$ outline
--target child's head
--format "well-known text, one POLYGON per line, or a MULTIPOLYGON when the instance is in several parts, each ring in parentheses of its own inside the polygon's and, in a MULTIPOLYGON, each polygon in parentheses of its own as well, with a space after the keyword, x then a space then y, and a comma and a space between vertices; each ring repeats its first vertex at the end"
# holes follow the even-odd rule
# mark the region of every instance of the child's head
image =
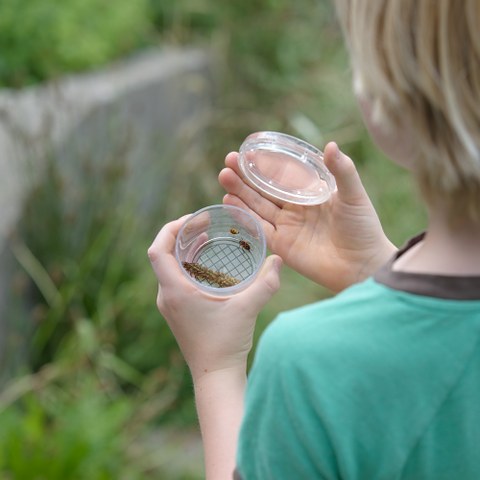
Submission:
POLYGON ((480 0, 335 0, 350 53, 356 91, 362 102, 367 104, 370 111, 370 124, 392 139, 407 132, 410 146, 402 150, 412 155, 410 161, 402 162, 409 165, 419 182, 423 195, 430 204, 444 207, 450 218, 467 215, 479 222, 480 215, 480 0))

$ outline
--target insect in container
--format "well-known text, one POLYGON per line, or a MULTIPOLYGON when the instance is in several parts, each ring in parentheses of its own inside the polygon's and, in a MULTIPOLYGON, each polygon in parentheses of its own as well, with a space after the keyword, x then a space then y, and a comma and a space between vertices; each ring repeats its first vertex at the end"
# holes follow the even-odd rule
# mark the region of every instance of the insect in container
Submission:
POLYGON ((245 250, 248 251, 252 250, 251 249, 251 247, 250 243, 244 240, 240 240, 239 243, 240 247, 245 250))
POLYGON ((241 281, 225 273, 210 269, 198 263, 192 262, 182 262, 184 269, 194 278, 199 281, 205 281, 209 283, 213 286, 218 286, 219 288, 223 288, 232 286, 236 285, 241 281))

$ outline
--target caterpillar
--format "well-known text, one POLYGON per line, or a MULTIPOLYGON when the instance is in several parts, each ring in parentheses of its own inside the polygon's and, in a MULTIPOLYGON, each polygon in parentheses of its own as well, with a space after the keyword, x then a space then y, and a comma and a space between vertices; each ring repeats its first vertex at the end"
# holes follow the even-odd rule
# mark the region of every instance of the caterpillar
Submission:
POLYGON ((210 269, 198 263, 192 262, 181 262, 184 268, 191 276, 197 280, 202 281, 206 281, 215 286, 222 288, 233 286, 239 283, 239 280, 227 274, 210 269))

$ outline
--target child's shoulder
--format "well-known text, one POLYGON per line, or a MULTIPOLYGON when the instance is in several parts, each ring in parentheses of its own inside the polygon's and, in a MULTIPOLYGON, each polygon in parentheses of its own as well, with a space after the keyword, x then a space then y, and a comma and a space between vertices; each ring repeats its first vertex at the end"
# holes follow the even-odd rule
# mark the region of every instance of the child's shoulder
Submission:
POLYGON ((438 355, 443 355, 443 348, 449 350, 454 341, 458 346, 457 354, 469 345, 480 327, 480 301, 462 301, 446 300, 413 294, 393 289, 370 278, 330 298, 283 313, 268 327, 262 336, 257 353, 270 361, 285 361, 290 364, 300 364, 304 358, 306 363, 324 367, 327 372, 336 372, 339 364, 343 366, 347 364, 353 369, 380 370, 387 364, 400 368, 407 363, 427 364, 438 355))
POLYGON ((269 326, 264 333, 263 337, 268 341, 279 342, 284 337, 289 344, 296 340, 317 340, 329 334, 336 335, 341 334, 345 330, 350 331, 357 328, 358 323, 374 321, 377 313, 382 310, 382 304, 389 304, 395 293, 370 278, 362 282, 352 286, 340 293, 330 298, 325 299, 281 313, 269 326))
POLYGON ((282 313, 267 327, 260 340, 257 356, 263 357, 267 363, 280 361, 284 360, 291 365, 306 357, 312 358, 321 356, 333 362, 348 351, 351 356, 356 349, 363 349, 362 345, 370 342, 372 338, 381 336, 383 329, 374 326, 378 323, 382 324, 378 314, 388 304, 391 293, 372 279, 353 286, 331 298, 326 299, 282 313))

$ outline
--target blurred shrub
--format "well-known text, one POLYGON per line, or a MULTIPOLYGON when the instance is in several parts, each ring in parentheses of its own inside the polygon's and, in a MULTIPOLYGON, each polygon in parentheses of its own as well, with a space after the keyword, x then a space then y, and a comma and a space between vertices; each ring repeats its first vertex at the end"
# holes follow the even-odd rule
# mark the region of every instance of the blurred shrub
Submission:
POLYGON ((219 67, 219 95, 216 113, 213 119, 209 147, 219 169, 225 153, 237 147, 251 131, 275 130, 299 136, 321 147, 333 137, 343 146, 364 141, 365 137, 350 86, 347 58, 331 0, 301 0, 294 2, 287 0, 247 0, 240 2, 225 2, 218 0, 184 0, 177 2, 166 0, 150 0, 158 33, 163 42, 181 45, 195 43, 206 45, 217 55, 219 67))
POLYGON ((151 421, 168 411, 178 387, 175 362, 144 376, 135 371, 102 344, 101 330, 88 320, 80 320, 74 325, 57 353, 55 361, 41 368, 38 372, 16 378, 4 385, 0 394, 0 478, 20 480, 40 479, 49 480, 134 480, 142 478, 168 478, 162 473, 175 458, 149 458, 151 421), (127 396, 120 385, 119 378, 136 384, 136 389, 127 396))
POLYGON ((10 379, 0 392, 0 478, 65 480, 167 478, 163 473, 165 459, 150 454, 149 431, 174 417, 191 425, 194 420, 190 376, 170 331, 155 307, 156 283, 146 255, 147 248, 165 214, 166 204, 160 204, 150 217, 140 213, 126 193, 129 172, 125 163, 126 145, 122 155, 117 151, 97 165, 92 165, 87 157, 79 166, 74 179, 68 179, 59 164, 51 159, 43 181, 34 188, 26 203, 21 223, 10 241, 10 246, 20 266, 13 294, 24 304, 24 318, 17 315, 10 322, 13 329, 22 328, 27 354, 20 365, 10 365, 10 379))
POLYGON ((331 2, 327 0, 303 0, 295 2, 287 0, 247 0, 240 2, 225 2, 218 0, 183 0, 177 3, 166 0, 150 0, 156 26, 161 37, 170 43, 185 44, 196 42, 206 43, 219 53, 224 64, 221 72, 227 76, 221 86, 228 90, 231 86, 238 104, 243 106, 242 110, 255 107, 263 121, 267 116, 271 120, 282 111, 262 111, 267 106, 271 107, 281 103, 284 107, 293 106, 289 101, 286 105, 282 95, 287 95, 288 99, 301 93, 307 83, 311 87, 311 73, 325 62, 324 67, 328 69, 334 56, 343 51, 339 31, 334 21, 334 13, 331 2))
MULTIPOLYGON (((67 399, 53 398, 46 402, 31 393, 14 406, 0 413, 0 421, 2 425, 0 432, 0 474, 2 478, 64 480, 72 479, 112 480, 121 478, 125 464, 125 434, 122 430, 128 412, 126 398, 112 403, 96 395, 85 396, 67 399)), ((140 478, 131 473, 130 478, 140 478)))
POLYGON ((106 0, 2 0, 0 4, 0 86, 19 87, 53 78, 66 72, 74 72, 96 67, 131 52, 146 42, 151 30, 147 0, 117 0, 113 3, 106 0))
POLYGON ((172 399, 171 408, 180 409, 184 401, 190 402, 190 382, 188 372, 180 357, 176 344, 166 324, 161 318, 155 306, 156 284, 146 256, 147 249, 165 215, 170 200, 160 203, 154 212, 139 214, 137 204, 127 195, 129 171, 125 164, 129 146, 124 145, 122 153, 114 152, 97 165, 93 165, 86 159, 78 168, 74 179, 66 177, 60 166, 53 160, 49 161, 44 181, 34 188, 25 205, 21 223, 11 241, 11 248, 23 271, 16 275, 26 277, 18 283, 16 295, 26 301, 30 320, 26 363, 29 370, 38 371, 45 365, 56 361, 62 356, 72 337, 77 338, 78 325, 84 325, 82 332, 91 332, 82 338, 90 339, 92 350, 103 367, 108 367, 113 372, 116 385, 125 393, 137 392, 147 377, 167 370, 175 373, 167 378, 178 392, 172 399))
POLYGON ((206 0, 183 0, 179 1, 161 0, 149 0, 153 22, 157 31, 166 38, 172 41, 179 42, 191 42, 202 38, 211 34, 219 28, 221 28, 221 24, 229 10, 229 3, 216 0, 212 1, 206 0))

